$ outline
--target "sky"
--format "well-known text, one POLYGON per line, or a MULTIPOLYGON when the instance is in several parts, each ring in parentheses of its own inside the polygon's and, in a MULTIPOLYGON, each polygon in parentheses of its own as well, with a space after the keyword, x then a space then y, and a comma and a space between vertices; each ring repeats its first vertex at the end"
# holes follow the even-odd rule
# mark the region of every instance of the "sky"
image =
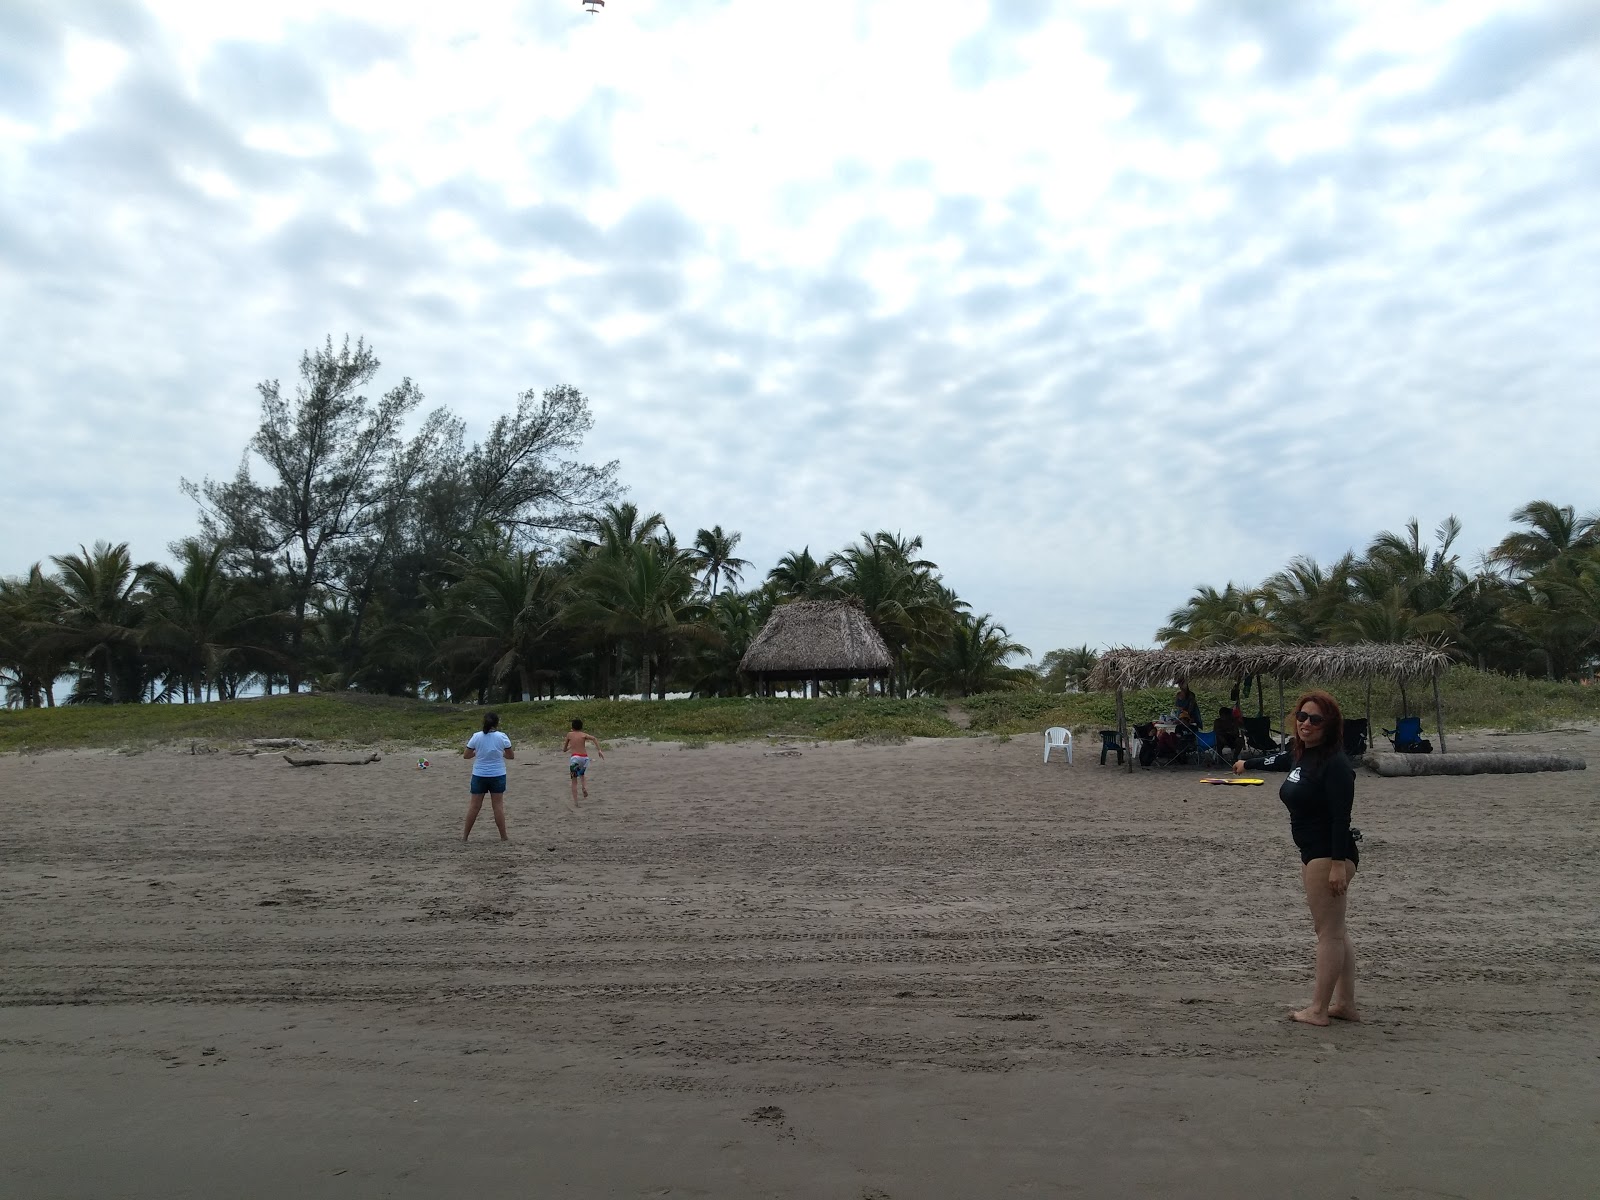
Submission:
POLYGON ((526 390, 572 383, 593 401, 586 458, 618 461, 632 502, 663 513, 682 541, 712 523, 741 532, 754 583, 782 553, 809 545, 820 556, 880 527, 920 535, 951 586, 1031 649, 1144 643, 1198 584, 1254 583, 1302 552, 1327 560, 1417 516, 1425 530, 1455 513, 1469 559, 1507 532, 1511 509, 1536 498, 1600 509, 1600 0, 1382 2, 958 0, 612 0, 595 16, 574 0, 286 0, 249 5, 193 0, 0 0, 0 575, 105 538, 153 560, 196 525, 179 479, 232 475, 259 418, 258 381, 294 378, 300 353, 329 337, 364 336, 384 362, 375 393, 408 377, 479 435, 526 390))

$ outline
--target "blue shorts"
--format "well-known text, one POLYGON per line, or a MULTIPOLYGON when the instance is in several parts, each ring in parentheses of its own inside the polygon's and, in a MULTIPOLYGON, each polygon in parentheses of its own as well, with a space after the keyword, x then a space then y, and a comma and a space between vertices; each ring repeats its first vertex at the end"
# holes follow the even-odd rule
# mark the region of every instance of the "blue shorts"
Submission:
POLYGON ((486 776, 476 775, 471 776, 470 791, 472 795, 481 795, 485 793, 502 794, 506 791, 507 775, 486 776))
POLYGON ((574 779, 582 777, 586 774, 589 758, 585 755, 571 755, 569 759, 569 774, 574 779))

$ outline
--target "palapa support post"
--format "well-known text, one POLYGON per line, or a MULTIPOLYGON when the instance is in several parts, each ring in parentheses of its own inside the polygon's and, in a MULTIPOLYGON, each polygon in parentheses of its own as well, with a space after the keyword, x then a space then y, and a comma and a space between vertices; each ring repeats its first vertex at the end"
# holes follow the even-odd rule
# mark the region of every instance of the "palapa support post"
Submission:
POLYGON ((1282 675, 1276 675, 1277 691, 1280 710, 1280 733, 1287 737, 1292 735, 1288 727, 1282 675))
POLYGON ((1132 772, 1135 756, 1127 736, 1127 728, 1125 714, 1123 689, 1119 684, 1116 690, 1115 706, 1118 742, 1127 752, 1128 764, 1128 772, 1132 772))
POLYGON ((1443 721, 1442 703, 1439 684, 1440 676, 1439 668, 1435 667, 1432 674, 1433 695, 1435 704, 1436 724, 1440 745, 1440 753, 1446 753, 1445 733, 1443 721))

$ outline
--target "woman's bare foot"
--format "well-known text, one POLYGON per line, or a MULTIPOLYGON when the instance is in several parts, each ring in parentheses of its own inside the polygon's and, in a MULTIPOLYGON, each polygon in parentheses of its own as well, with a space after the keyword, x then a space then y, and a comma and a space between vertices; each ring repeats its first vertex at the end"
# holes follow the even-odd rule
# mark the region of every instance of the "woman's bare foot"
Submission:
POLYGON ((1330 1022, 1328 1015, 1315 1012, 1313 1008, 1309 1007, 1292 1012, 1289 1017, 1294 1021, 1320 1027, 1328 1026, 1330 1022))
POLYGON ((1336 1001, 1329 1006, 1327 1015, 1333 1019, 1354 1023, 1360 1023, 1361 1017, 1355 1006, 1336 1001))

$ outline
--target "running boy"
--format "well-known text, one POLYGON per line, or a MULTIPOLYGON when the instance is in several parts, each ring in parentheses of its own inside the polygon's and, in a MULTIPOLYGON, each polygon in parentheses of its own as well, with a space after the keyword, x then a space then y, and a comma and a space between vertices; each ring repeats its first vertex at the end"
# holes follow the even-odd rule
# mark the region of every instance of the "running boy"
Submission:
POLYGON ((569 757, 569 772, 572 795, 572 807, 577 808, 579 786, 581 781, 583 798, 588 798, 586 774, 589 763, 588 744, 593 743, 596 754, 603 759, 604 753, 597 739, 590 734, 584 732, 582 719, 574 718, 571 723, 571 730, 565 737, 563 750, 569 757))

